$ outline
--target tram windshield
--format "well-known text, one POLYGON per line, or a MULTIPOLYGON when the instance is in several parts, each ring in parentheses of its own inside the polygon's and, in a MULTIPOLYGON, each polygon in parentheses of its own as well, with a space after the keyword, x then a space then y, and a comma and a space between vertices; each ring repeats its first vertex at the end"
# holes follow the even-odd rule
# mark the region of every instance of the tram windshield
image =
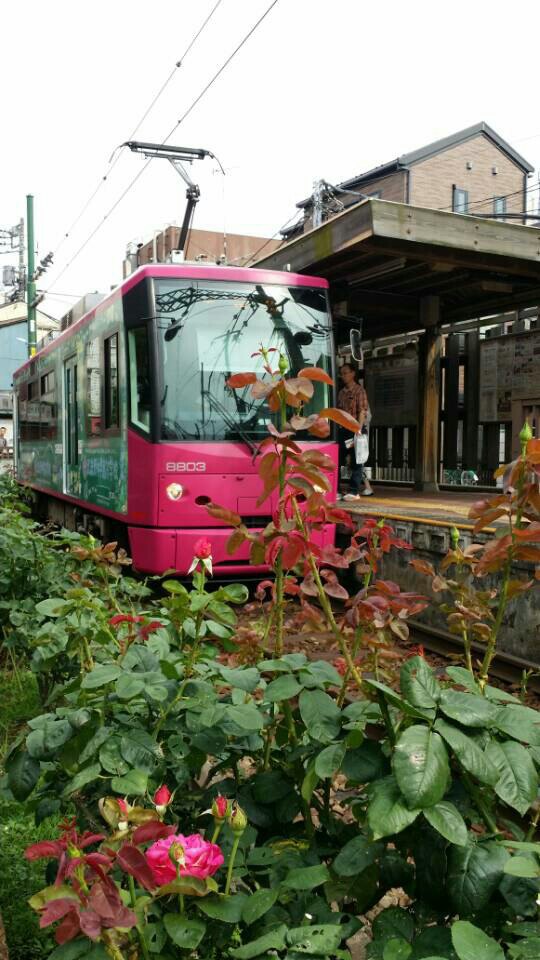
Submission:
MULTIPOLYGON (((161 439, 166 440, 257 440, 266 435, 271 416, 266 401, 252 398, 249 387, 235 391, 225 384, 233 373, 253 371, 266 380, 261 356, 252 356, 261 346, 277 348, 289 361, 288 376, 294 376, 305 366, 319 366, 331 374, 332 338, 325 289, 317 288, 186 279, 155 280, 156 318, 162 375, 160 403, 161 413, 161 439)), ((330 404, 329 386, 316 382, 314 399, 305 408, 306 414, 330 404)))

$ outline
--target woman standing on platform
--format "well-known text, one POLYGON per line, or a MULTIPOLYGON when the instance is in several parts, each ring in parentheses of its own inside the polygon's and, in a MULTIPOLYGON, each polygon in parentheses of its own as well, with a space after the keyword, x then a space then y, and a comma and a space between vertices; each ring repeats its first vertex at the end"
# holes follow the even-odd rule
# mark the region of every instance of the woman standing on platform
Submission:
MULTIPOLYGON (((367 395, 363 386, 356 381, 356 369, 349 363, 344 363, 341 367, 339 372, 344 385, 338 394, 337 403, 338 407, 348 413, 360 423, 363 433, 367 433, 367 423, 369 415, 369 405, 367 395)), ((348 500, 355 500, 362 496, 370 496, 374 493, 365 475, 364 465, 356 462, 352 440, 346 428, 338 427, 340 472, 347 459, 348 454, 351 453, 353 460, 351 480, 351 491, 342 498, 348 500), (352 449, 347 449, 348 440, 352 449), (360 488, 364 484, 364 489, 361 494, 360 488)))

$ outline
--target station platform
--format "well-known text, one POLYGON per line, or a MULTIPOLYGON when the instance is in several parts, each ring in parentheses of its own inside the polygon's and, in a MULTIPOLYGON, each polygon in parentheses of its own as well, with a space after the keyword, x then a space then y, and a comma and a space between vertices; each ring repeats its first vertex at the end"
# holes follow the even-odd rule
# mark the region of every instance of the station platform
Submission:
POLYGON ((443 490, 437 493, 426 493, 415 490, 411 487, 398 487, 391 485, 373 484, 374 495, 353 501, 339 500, 339 506, 357 516, 361 515, 379 518, 383 517, 389 520, 434 526, 456 526, 459 530, 472 530, 475 522, 469 518, 469 512, 473 502, 496 495, 498 491, 494 487, 492 492, 476 490, 464 491, 460 489, 455 490, 443 490))

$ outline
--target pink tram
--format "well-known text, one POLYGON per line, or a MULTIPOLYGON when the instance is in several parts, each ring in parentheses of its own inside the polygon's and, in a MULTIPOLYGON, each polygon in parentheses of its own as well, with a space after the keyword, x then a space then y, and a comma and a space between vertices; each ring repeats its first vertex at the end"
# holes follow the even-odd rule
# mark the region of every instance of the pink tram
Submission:
MULTIPOLYGON (((184 264, 143 266, 120 285, 109 297, 41 349, 14 374, 16 421, 16 477, 37 491, 42 512, 69 529, 87 530, 106 540, 116 539, 126 544, 137 570, 159 574, 170 568, 184 575, 190 567, 195 542, 203 535, 212 542, 215 574, 224 575, 264 571, 249 565, 247 545, 231 558, 224 548, 231 531, 223 522, 210 517, 203 506, 211 500, 240 514, 248 527, 263 528, 269 520, 276 500, 256 506, 261 487, 256 462, 258 442, 266 436, 270 415, 264 402, 226 386, 230 374, 257 369, 263 362, 251 356, 261 345, 277 347, 286 356, 292 373, 312 364, 332 373, 334 358, 331 318, 328 305, 327 280, 266 270, 184 264)), ((316 446, 335 460, 332 496, 337 486, 337 443, 316 440, 306 435, 305 444, 316 446)), ((317 382, 312 410, 331 405, 330 387, 317 382)), ((326 543, 333 542, 334 528, 329 525, 322 535, 326 543)))

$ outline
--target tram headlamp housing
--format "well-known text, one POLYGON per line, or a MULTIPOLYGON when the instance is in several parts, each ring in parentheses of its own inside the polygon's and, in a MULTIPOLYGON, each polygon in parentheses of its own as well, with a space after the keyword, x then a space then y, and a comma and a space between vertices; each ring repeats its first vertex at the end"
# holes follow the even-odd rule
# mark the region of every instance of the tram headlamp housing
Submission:
POLYGON ((181 484, 174 482, 166 486, 166 493, 169 499, 176 501, 180 500, 183 494, 183 488, 181 484))

